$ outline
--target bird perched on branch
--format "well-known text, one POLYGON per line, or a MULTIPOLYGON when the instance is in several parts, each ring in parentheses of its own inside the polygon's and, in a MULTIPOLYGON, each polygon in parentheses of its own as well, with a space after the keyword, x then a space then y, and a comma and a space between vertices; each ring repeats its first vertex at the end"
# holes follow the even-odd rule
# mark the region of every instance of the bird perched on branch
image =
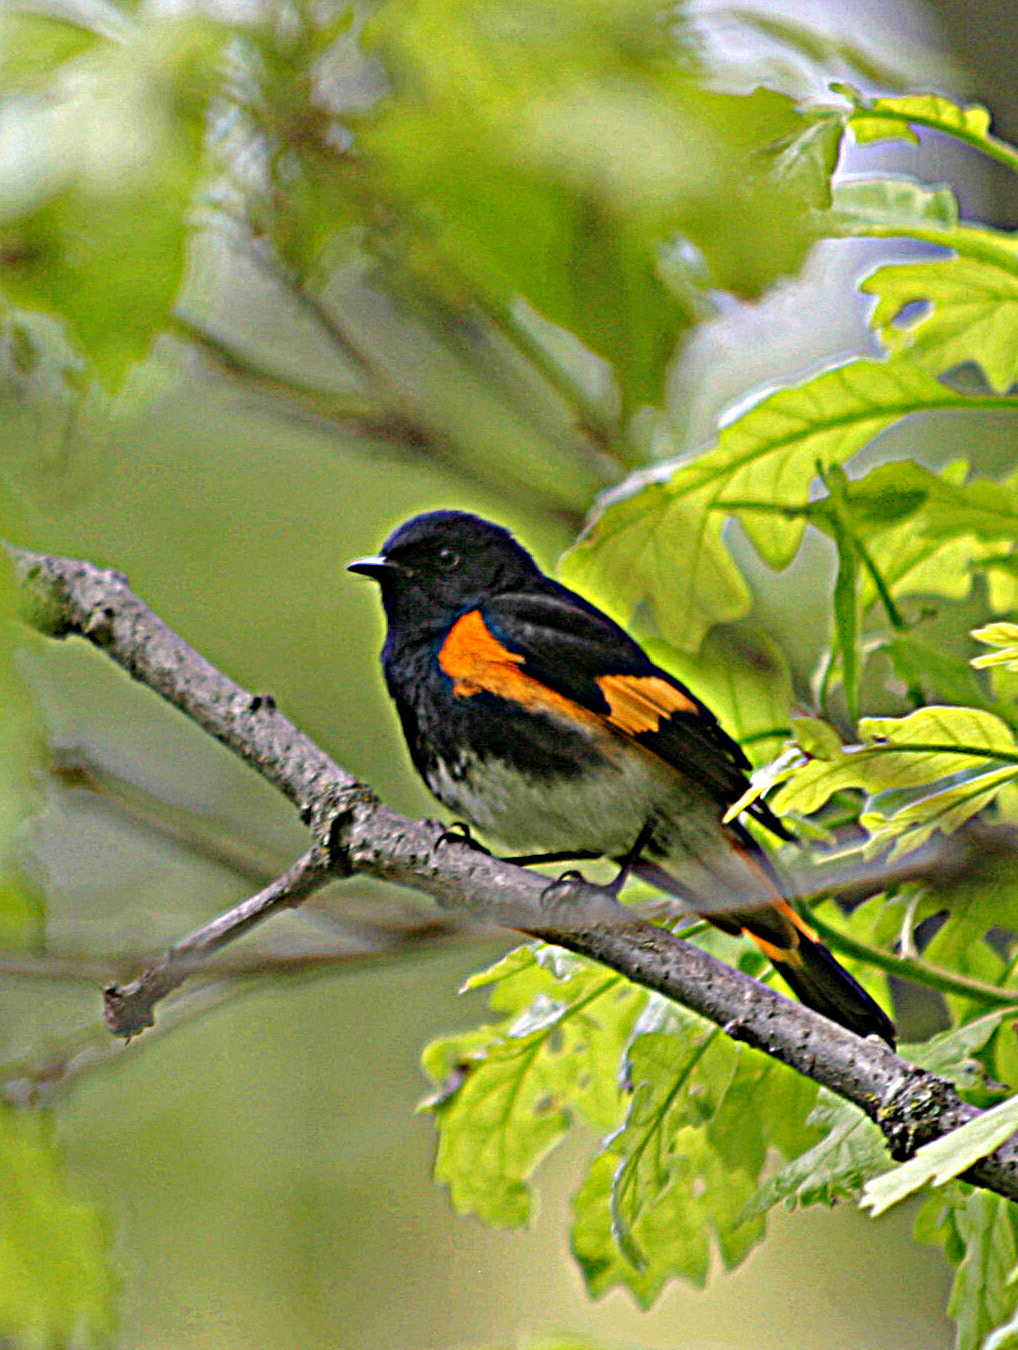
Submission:
MULTIPOLYGON (((378 556, 355 560, 348 569, 378 581, 388 626, 381 660, 414 765, 436 797, 472 825, 534 861, 604 856, 620 862, 619 882, 631 873, 680 898, 720 930, 753 938, 803 1003, 861 1035, 874 1034, 894 1045, 894 1026, 878 1005, 837 962, 783 895, 780 881, 767 856, 740 822, 722 823, 726 811, 746 790, 748 760, 707 708, 686 686, 654 663, 630 635, 585 599, 545 575, 507 530, 463 511, 437 511, 415 517, 391 533, 378 556)), ((748 812, 779 837, 790 837, 766 804, 756 800, 748 812)))

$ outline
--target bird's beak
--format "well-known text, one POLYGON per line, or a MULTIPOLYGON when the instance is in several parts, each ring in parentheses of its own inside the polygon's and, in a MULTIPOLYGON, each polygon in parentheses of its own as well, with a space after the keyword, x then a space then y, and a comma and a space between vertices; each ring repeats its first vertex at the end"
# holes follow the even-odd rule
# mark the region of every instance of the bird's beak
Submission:
POLYGON ((406 576, 410 574, 409 569, 383 555, 375 555, 356 559, 346 566, 348 571, 367 576, 379 582, 389 578, 401 575, 406 576))

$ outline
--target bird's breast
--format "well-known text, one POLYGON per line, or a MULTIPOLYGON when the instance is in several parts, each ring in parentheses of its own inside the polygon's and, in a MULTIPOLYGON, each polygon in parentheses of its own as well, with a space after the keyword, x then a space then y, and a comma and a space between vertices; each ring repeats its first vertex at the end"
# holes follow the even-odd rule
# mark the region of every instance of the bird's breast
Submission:
MULTIPOLYGON (((539 756, 532 745, 523 753, 518 739, 514 755, 480 754, 461 743, 455 751, 430 763, 425 774, 430 789, 450 809, 515 852, 595 851, 610 857, 626 853, 648 820, 663 809, 680 811, 687 790, 681 776, 654 764, 653 758, 636 747, 613 747, 606 736, 607 745, 584 744, 582 756, 568 757, 568 772, 539 756)), ((557 756, 564 755, 560 741, 557 756)))

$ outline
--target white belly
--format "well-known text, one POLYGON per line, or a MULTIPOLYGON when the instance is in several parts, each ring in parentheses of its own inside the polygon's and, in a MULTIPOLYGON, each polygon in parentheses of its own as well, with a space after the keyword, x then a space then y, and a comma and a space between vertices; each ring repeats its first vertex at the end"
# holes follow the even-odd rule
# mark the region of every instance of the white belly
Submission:
POLYGON ((611 858, 625 854, 649 820, 667 806, 668 815, 681 807, 683 780, 654 757, 627 754, 598 766, 589 766, 580 778, 528 778, 496 761, 465 760, 454 776, 439 765, 427 775, 430 788, 440 800, 482 831, 515 852, 595 851, 611 858))
POLYGON ((710 793, 648 752, 643 756, 626 754, 587 769, 581 778, 530 779, 496 761, 464 760, 453 774, 438 766, 427 775, 430 788, 454 813, 512 852, 595 852, 610 858, 621 858, 630 850, 647 823, 653 821, 653 836, 645 855, 657 859, 676 885, 664 887, 702 909, 743 907, 771 903, 776 891, 761 869, 748 864, 744 851, 733 847, 732 832, 721 823, 722 809, 710 793))

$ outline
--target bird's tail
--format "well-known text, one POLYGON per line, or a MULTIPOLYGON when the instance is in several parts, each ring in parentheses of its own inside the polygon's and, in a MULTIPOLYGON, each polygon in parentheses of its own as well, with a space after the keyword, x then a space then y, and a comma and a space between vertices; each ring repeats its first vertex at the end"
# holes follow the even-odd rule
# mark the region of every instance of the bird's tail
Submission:
POLYGON ((761 903, 711 906, 682 885, 665 868, 641 858, 632 869, 651 884, 685 898, 703 918, 728 933, 750 937, 768 958, 794 994, 807 1006, 861 1036, 876 1035, 893 1048, 896 1043, 895 1025, 863 987, 841 966, 802 917, 781 895, 778 879, 765 856, 748 838, 728 841, 755 880, 761 903))
POLYGON ((739 923, 740 930, 764 951, 786 983, 805 1005, 861 1036, 874 1034, 895 1048, 895 1025, 875 1001, 839 963, 808 925, 786 901, 780 901, 764 910, 724 916, 739 923))

